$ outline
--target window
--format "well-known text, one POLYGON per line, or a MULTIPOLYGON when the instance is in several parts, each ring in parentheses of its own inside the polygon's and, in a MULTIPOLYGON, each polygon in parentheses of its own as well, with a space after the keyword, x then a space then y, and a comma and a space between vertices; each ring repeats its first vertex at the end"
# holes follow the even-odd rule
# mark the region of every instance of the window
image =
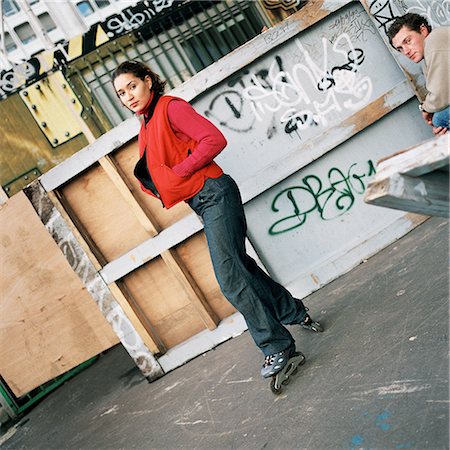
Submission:
POLYGON ((110 1, 108 0, 95 0, 95 2, 98 8, 104 8, 110 5, 110 1))
POLYGON ((18 6, 14 0, 4 0, 3 3, 3 12, 5 16, 10 16, 17 13, 20 10, 18 6))
POLYGON ((79 11, 83 17, 87 17, 92 14, 94 13, 94 11, 89 1, 83 1, 76 4, 79 11))
POLYGON ((9 33, 6 32, 5 35, 5 48, 7 53, 9 53, 17 49, 17 46, 13 40, 9 33))
POLYGON ((23 23, 14 29, 19 38, 22 42, 23 44, 27 44, 32 41, 36 39, 36 36, 32 28, 29 23, 23 23))
POLYGON ((44 12, 44 13, 38 16, 39 20, 46 31, 49 32, 57 28, 56 25, 50 15, 46 12, 44 12))
POLYGON ((262 25, 256 19, 250 8, 226 20, 222 19, 222 23, 218 24, 214 27, 207 28, 203 27, 202 33, 199 33, 180 42, 181 45, 188 55, 190 61, 197 72, 216 61, 220 58, 249 40, 256 35, 254 30, 260 29, 262 25))

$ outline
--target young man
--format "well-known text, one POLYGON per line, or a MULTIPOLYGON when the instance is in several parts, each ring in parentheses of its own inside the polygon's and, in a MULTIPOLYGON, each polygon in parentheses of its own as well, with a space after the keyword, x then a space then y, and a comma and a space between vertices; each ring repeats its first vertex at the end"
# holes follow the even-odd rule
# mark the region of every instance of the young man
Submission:
POLYGON ((441 135, 447 133, 449 128, 450 96, 450 27, 442 27, 432 30, 426 19, 418 14, 409 13, 394 20, 387 33, 390 43, 394 48, 417 64, 424 59, 424 66, 423 70, 428 92, 423 103, 419 107, 425 121, 432 127, 435 135, 441 135))

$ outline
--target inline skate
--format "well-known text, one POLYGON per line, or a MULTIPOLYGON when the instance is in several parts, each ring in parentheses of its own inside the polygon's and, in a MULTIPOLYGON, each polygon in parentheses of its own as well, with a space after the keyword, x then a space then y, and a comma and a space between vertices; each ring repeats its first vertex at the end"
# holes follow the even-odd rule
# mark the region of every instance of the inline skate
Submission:
POLYGON ((305 361, 305 357, 301 352, 297 352, 294 348, 290 348, 283 351, 270 355, 266 356, 261 372, 262 376, 265 378, 271 378, 269 385, 272 392, 277 395, 281 393, 283 386, 288 384, 290 380, 290 376, 296 374, 299 365, 302 365, 305 361))
POLYGON ((323 332, 323 328, 321 324, 319 322, 315 321, 310 317, 308 313, 306 313, 305 317, 299 324, 301 327, 315 332, 323 332))

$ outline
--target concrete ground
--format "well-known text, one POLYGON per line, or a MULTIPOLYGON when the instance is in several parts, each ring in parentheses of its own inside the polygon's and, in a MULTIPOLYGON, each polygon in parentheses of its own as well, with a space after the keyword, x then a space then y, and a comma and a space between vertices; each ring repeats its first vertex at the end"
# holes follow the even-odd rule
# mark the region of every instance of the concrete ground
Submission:
POLYGON ((267 381, 260 378, 259 369, 262 357, 246 332, 150 384, 143 378, 121 346, 108 351, 94 364, 48 396, 3 436, 3 449, 382 449, 449 449, 449 367, 448 363, 449 301, 448 269, 449 243, 448 222, 434 217, 397 242, 345 275, 304 299, 312 315, 323 323, 327 330, 322 334, 315 334, 296 327, 291 328, 300 349, 308 359, 280 396, 270 393, 267 381))

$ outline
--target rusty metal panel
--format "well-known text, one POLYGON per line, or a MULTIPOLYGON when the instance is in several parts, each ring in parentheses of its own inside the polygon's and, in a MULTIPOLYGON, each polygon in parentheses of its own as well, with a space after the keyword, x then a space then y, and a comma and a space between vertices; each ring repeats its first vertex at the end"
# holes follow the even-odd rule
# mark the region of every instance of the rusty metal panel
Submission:
POLYGON ((61 72, 55 72, 44 79, 33 84, 26 89, 21 91, 20 95, 39 127, 54 148, 61 144, 68 141, 82 132, 78 123, 74 118, 61 93, 62 91, 67 97, 68 101, 73 104, 72 108, 81 116, 83 111, 83 107, 67 81, 64 77, 61 72))

